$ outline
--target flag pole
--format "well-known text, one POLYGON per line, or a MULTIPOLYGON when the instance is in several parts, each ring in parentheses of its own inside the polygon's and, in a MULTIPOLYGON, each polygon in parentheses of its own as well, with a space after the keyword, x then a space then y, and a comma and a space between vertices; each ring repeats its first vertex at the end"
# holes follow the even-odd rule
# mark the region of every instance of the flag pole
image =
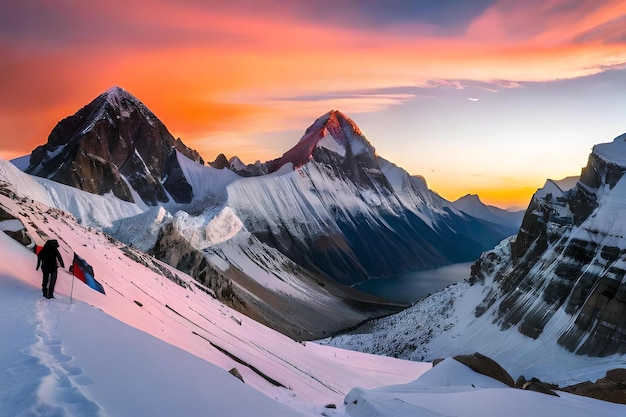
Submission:
POLYGON ((70 301, 70 308, 72 304, 73 294, 73 289, 74 285, 75 277, 73 269, 73 260, 72 263, 72 282, 71 286, 70 301))

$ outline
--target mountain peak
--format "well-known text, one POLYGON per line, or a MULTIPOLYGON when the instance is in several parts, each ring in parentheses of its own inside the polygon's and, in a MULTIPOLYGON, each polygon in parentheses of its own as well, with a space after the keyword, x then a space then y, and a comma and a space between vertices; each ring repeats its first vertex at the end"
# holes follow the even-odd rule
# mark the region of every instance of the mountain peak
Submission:
POLYGON ((482 202, 477 194, 467 194, 454 201, 455 204, 459 202, 470 202, 481 203, 482 205, 482 202))
POLYGON ((124 89, 118 86, 112 86, 98 97, 96 100, 102 100, 104 106, 109 105, 118 113, 123 117, 128 116, 128 112, 134 110, 139 110, 141 114, 151 122, 157 117, 136 97, 124 89))
POLYGON ((30 164, 26 172, 40 176, 97 194, 104 194, 111 192, 123 200, 135 201, 129 186, 149 205, 170 201, 170 196, 177 202, 189 202, 192 197, 191 185, 182 182, 180 166, 175 151, 203 165, 203 161, 198 153, 174 138, 160 120, 137 98, 118 86, 113 86, 98 96, 75 113, 59 122, 51 132, 45 145, 37 147, 31 154, 30 164))
POLYGON ((321 135, 325 137, 327 133, 330 133, 337 143, 344 147, 357 144, 356 149, 352 149, 354 154, 361 153, 360 151, 369 150, 374 155, 375 149, 367 140, 355 122, 345 114, 338 110, 333 109, 317 119, 306 131, 301 141, 305 139, 308 135, 321 129, 328 130, 321 135))
POLYGON ((122 95, 129 94, 128 92, 121 87, 116 85, 114 85, 105 91, 104 95, 105 94, 108 96, 118 96, 122 95))
POLYGON ((626 133, 616 137, 612 142, 606 143, 598 144, 593 147, 592 154, 597 156, 609 163, 612 163, 620 167, 626 167, 626 133))
POLYGON ((353 126, 355 130, 360 131, 358 127, 353 121, 353 120, 344 113, 338 110, 334 109, 332 109, 323 116, 328 116, 328 122, 333 123, 340 123, 343 121, 348 123, 353 126))
POLYGON ((283 154, 283 156, 267 163, 269 172, 273 172, 287 163, 292 163, 294 167, 299 167, 311 159, 315 148, 324 148, 338 155, 343 158, 352 155, 368 154, 372 156, 376 155, 375 149, 365 137, 353 120, 343 113, 337 110, 331 110, 315 120, 313 124, 307 128, 303 136, 295 146, 283 154))
POLYGON ((103 93, 107 98, 107 99, 114 100, 129 97, 134 99, 137 100, 134 96, 127 91, 121 87, 117 86, 112 86, 103 93))

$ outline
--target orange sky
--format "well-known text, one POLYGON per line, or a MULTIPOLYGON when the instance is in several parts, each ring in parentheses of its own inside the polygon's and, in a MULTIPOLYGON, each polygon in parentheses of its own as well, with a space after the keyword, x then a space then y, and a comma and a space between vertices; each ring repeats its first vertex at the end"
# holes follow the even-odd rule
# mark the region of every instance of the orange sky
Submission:
MULTIPOLYGON (((480 0, 475 8, 449 0, 438 2, 391 1, 382 3, 318 1, 214 2, 183 1, 125 2, 118 0, 100 2, 26 0, 0 6, 0 157, 8 159, 28 153, 44 142, 57 121, 73 113, 112 85, 120 85, 143 101, 177 137, 212 161, 219 152, 251 162, 277 157, 294 144, 309 124, 332 107, 352 116, 381 155, 414 173, 424 175, 432 188, 450 200, 469 192, 479 192, 485 201, 500 205, 526 205, 531 194, 547 178, 578 174, 592 145, 626 131, 616 116, 600 107, 607 100, 619 100, 625 85, 617 78, 588 78, 608 71, 624 73, 626 58, 626 1, 550 0, 546 1, 480 0), (577 138, 566 158, 552 154, 538 160, 531 159, 538 154, 517 148, 522 140, 508 142, 507 128, 521 116, 531 119, 540 106, 533 100, 542 90, 570 79, 573 84, 559 84, 559 93, 592 98, 603 92, 589 108, 572 109, 566 135, 594 135, 577 138), (489 121, 496 108, 485 105, 485 114, 476 111, 487 100, 500 100, 513 110, 489 121), (463 118, 468 105, 477 122, 465 121, 456 133, 446 120, 463 118), (479 145, 469 148, 449 137, 469 135, 479 145), (612 82, 615 97, 604 96, 603 83, 612 82), (511 120, 494 133, 489 131, 503 120, 511 120), (422 120, 425 114, 440 125, 422 120), (574 83, 578 79, 590 79, 589 83, 574 83)), ((559 136, 559 126, 549 126, 549 132, 527 123, 515 127, 541 143, 559 136)), ((564 107, 581 105, 563 100, 558 103, 564 107)))

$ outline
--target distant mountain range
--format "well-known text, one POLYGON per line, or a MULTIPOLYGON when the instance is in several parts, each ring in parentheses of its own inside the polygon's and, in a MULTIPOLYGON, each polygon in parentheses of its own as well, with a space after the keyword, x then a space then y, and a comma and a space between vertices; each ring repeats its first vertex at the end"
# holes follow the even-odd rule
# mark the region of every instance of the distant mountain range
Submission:
POLYGON ((454 207, 459 210, 478 218, 489 221, 493 223, 517 229, 520 227, 524 214, 524 210, 512 211, 505 210, 494 206, 484 204, 480 199, 478 195, 472 194, 467 194, 453 202, 454 207))
POLYGON ((77 198, 53 202, 57 207, 69 211, 85 224, 94 224, 121 241, 145 251, 194 276, 215 291, 221 299, 249 315, 297 339, 318 337, 353 325, 369 317, 397 311, 398 307, 353 290, 348 286, 370 279, 477 259, 481 253, 517 231, 516 222, 469 214, 429 190, 423 177, 413 176, 380 156, 351 119, 335 109, 317 119, 294 146, 277 159, 246 166, 236 156, 228 160, 222 154, 207 167, 197 153, 172 137, 161 121, 136 98, 119 87, 113 87, 58 124, 51 133, 47 143, 33 150, 25 172, 101 196, 129 208, 109 219, 95 220, 104 216, 80 206, 77 198))

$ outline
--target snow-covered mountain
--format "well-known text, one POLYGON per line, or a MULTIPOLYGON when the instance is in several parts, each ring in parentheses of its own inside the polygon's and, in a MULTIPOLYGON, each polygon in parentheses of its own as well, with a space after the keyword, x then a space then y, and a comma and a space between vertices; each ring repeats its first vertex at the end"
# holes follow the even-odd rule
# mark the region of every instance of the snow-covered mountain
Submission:
MULTIPOLYGON (((56 126, 45 145, 34 150, 26 171, 94 193, 93 198, 40 179, 32 198, 71 213, 86 225, 97 227, 125 243, 146 252, 193 276, 230 306, 298 340, 318 338, 353 326, 364 320, 398 311, 401 307, 354 290, 349 286, 376 277, 387 277, 418 269, 426 269, 461 261, 471 261, 514 231, 459 211, 428 188, 423 178, 411 175, 378 155, 354 122, 338 111, 331 111, 316 120, 294 147, 275 160, 246 166, 235 157, 228 160, 222 155, 208 167, 199 162, 199 155, 171 137, 161 122, 140 101, 120 88, 113 88, 56 126)), ((10 172, 6 182, 33 182, 10 172)))
POLYGON ((452 204, 459 210, 477 218, 485 220, 493 223, 511 228, 514 232, 510 234, 516 234, 522 222, 525 212, 524 210, 514 211, 509 211, 493 206, 484 204, 476 194, 468 194, 452 202, 452 204))
POLYGON ((612 142, 594 146, 588 162, 577 183, 550 180, 533 196, 518 234, 501 242, 496 248, 483 254, 473 267, 467 281, 447 288, 397 315, 371 323, 349 335, 334 338, 325 342, 333 345, 416 360, 432 360, 437 357, 454 355, 468 349, 478 351, 496 360, 512 372, 563 384, 574 383, 582 371, 593 369, 596 379, 602 377, 607 369, 624 367, 626 363, 626 175, 626 135, 621 135, 612 142))
POLYGON ((262 241, 276 248, 293 260, 309 269, 316 269, 342 283, 354 284, 370 278, 392 276, 403 272, 476 259, 479 253, 515 231, 504 232, 491 224, 458 211, 446 201, 428 189, 423 178, 410 176, 407 172, 379 156, 352 120, 340 112, 333 110, 319 118, 309 127, 296 145, 277 159, 266 163, 268 175, 253 177, 234 182, 228 186, 228 205, 234 208, 248 230, 262 241))
MULTIPOLYGON (((498 415, 523 416, 540 415, 548 409, 553 415, 615 417, 624 415, 626 407, 560 392, 560 397, 513 389, 450 358, 433 368, 431 364, 374 356, 307 343, 298 343, 244 316, 215 299, 212 291, 186 274, 102 233, 99 229, 81 224, 72 215, 32 199, 67 200, 84 209, 81 215, 107 225, 112 219, 127 217, 136 206, 110 196, 96 196, 43 179, 27 176, 4 161, 0 167, 0 311, 0 369, 0 417, 33 415, 74 417, 141 416, 201 416, 206 415, 263 416, 392 417, 457 415, 463 417, 498 415), (60 270, 54 301, 41 298, 41 272, 35 270, 36 258, 31 246, 52 238, 57 239, 67 267, 75 252, 89 262, 107 295, 97 292, 75 279, 65 269, 60 270)), ((581 368, 579 377, 588 376, 581 368)))
POLYGON ((182 176, 176 155, 177 151, 198 162, 204 163, 198 153, 186 147, 179 139, 175 140, 160 120, 139 100, 119 87, 113 87, 96 98, 76 113, 59 122, 49 135, 47 143, 36 148, 32 153, 26 172, 100 195, 111 192, 120 199, 137 203, 141 202, 151 205, 172 200, 185 203, 191 201, 191 188, 182 176))

